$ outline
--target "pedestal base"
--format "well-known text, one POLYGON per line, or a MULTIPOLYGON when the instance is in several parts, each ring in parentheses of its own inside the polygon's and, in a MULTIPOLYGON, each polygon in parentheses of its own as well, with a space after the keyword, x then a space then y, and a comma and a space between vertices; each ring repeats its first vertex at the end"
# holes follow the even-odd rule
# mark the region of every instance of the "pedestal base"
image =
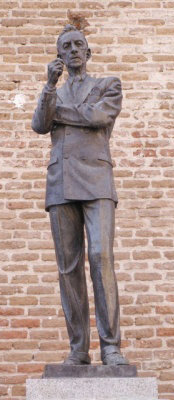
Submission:
POLYGON ((157 392, 156 378, 60 378, 56 379, 27 379, 27 395, 26 400, 157 400, 158 397, 157 392))

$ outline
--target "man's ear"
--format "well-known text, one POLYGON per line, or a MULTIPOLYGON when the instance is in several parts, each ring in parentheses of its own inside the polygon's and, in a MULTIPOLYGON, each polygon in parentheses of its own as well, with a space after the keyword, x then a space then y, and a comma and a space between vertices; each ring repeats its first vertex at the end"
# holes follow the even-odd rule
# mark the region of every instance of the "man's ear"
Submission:
POLYGON ((90 59, 91 55, 91 50, 92 49, 88 48, 86 54, 86 61, 88 61, 90 59))

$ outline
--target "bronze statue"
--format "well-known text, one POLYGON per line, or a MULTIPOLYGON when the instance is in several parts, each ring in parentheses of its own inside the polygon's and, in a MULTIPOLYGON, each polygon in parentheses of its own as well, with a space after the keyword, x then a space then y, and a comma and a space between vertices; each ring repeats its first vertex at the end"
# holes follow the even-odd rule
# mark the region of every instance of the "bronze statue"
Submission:
POLYGON ((94 291, 96 318, 101 350, 101 357, 103 364, 112 365, 127 364, 128 362, 120 353, 120 328, 118 291, 115 278, 113 250, 115 210, 117 202, 117 197, 114 185, 112 163, 109 147, 109 141, 115 120, 120 112, 122 97, 120 80, 114 77, 96 78, 89 76, 86 72, 86 64, 91 55, 85 35, 72 25, 66 25, 59 37, 57 42, 58 58, 48 65, 48 82, 44 87, 32 120, 32 127, 34 131, 40 134, 51 132, 52 147, 47 177, 46 200, 46 210, 49 211, 51 226, 59 272, 61 299, 66 321, 71 351, 69 356, 64 363, 70 365, 90 364, 89 349, 89 310, 84 265, 84 225, 86 229, 88 244, 88 254, 94 291), (64 85, 56 90, 56 85, 65 65, 70 75, 64 85))

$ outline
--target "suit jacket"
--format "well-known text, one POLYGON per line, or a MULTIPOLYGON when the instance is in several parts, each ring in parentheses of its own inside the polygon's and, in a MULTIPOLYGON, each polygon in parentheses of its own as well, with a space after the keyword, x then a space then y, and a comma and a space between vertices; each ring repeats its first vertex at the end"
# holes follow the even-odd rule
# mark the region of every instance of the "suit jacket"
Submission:
POLYGON ((79 84, 79 88, 74 98, 69 78, 62 87, 58 89, 51 89, 46 85, 43 90, 32 120, 32 127, 34 131, 40 134, 45 134, 51 131, 52 148, 48 167, 46 191, 46 210, 49 210, 49 206, 75 200, 92 200, 102 198, 108 198, 117 202, 117 196, 114 185, 113 172, 113 168, 109 146, 109 140, 115 120, 121 109, 122 94, 121 93, 121 83, 119 79, 114 77, 102 78, 93 78, 86 74, 84 80, 79 84))

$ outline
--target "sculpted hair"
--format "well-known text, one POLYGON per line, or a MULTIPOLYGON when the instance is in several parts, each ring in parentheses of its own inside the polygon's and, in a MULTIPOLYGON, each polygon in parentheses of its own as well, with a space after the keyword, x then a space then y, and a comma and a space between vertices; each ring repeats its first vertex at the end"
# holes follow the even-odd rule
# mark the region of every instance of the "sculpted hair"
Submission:
POLYGON ((83 32, 78 29, 73 25, 69 24, 67 24, 63 29, 59 36, 57 40, 57 48, 59 48, 60 42, 63 35, 71 31, 76 31, 80 33, 83 37, 84 38, 88 48, 88 43, 83 33, 83 32))

